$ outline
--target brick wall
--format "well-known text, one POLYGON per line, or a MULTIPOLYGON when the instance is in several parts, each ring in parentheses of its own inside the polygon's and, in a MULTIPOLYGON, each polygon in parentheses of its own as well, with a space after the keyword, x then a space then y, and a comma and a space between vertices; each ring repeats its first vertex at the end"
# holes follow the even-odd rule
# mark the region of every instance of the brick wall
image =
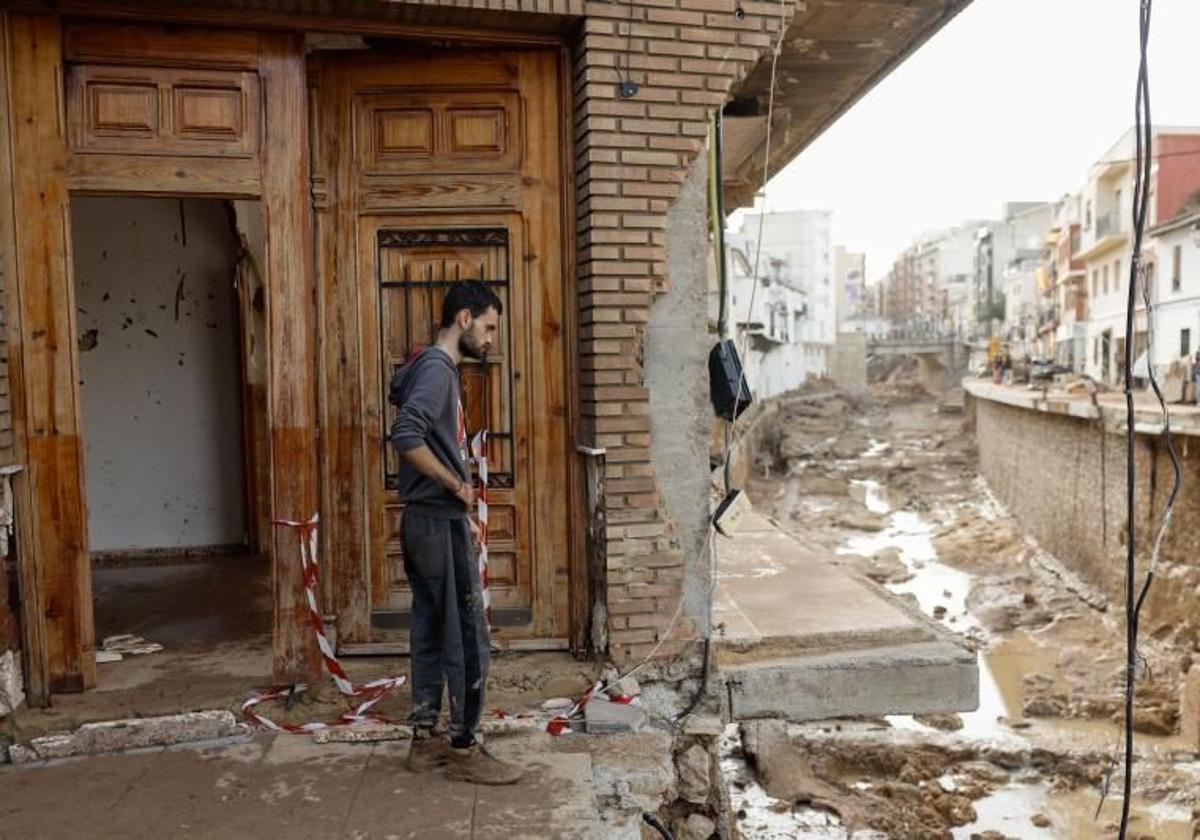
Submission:
MULTIPOLYGON (((580 16, 582 28, 573 45, 574 134, 580 345, 582 440, 607 449, 607 517, 610 653, 619 662, 642 657, 658 642, 681 599, 687 563, 681 545, 688 544, 667 516, 651 456, 652 421, 644 378, 644 340, 652 302, 674 282, 706 283, 706 277, 671 278, 666 269, 666 217, 694 157, 703 150, 710 114, 727 100, 730 88, 773 48, 780 28, 790 22, 796 3, 742 2, 739 20, 733 0, 628 0, 624 2, 583 2, 572 0, 445 0, 434 5, 580 16), (616 84, 627 77, 640 85, 636 96, 620 99, 616 84)), ((676 626, 674 637, 689 639, 695 633, 686 620, 676 626)), ((695 328, 708 329, 702 318, 695 328)))
MULTIPOLYGON (((979 448, 981 472, 994 492, 1027 531, 1063 563, 1104 589, 1123 610, 1125 549, 1125 437, 1115 428, 1117 417, 1091 421, 1010 406, 969 397, 979 448)), ((1177 438, 1185 479, 1170 529, 1163 545, 1156 585, 1147 601, 1143 625, 1150 632, 1179 632, 1193 643, 1200 641, 1200 514, 1200 438, 1177 438)), ((1171 470, 1165 448, 1153 437, 1138 434, 1136 442, 1137 492, 1136 537, 1140 555, 1147 553, 1170 486, 1171 470)))
MULTIPOLYGON (((641 657, 658 641, 681 598, 685 570, 684 543, 665 511, 651 458, 651 420, 643 373, 643 341, 653 299, 672 282, 706 283, 706 277, 669 278, 665 254, 667 213, 694 157, 702 151, 711 111, 725 103, 730 87, 772 46, 780 24, 780 6, 772 3, 744 3, 745 17, 739 21, 729 0, 638 0, 632 3, 586 3, 583 33, 574 50, 575 135, 579 280, 582 435, 607 450, 610 653, 618 661, 641 657), (636 96, 620 100, 615 86, 625 73, 641 86, 636 96)), ((693 633, 685 620, 673 635, 685 639, 693 633)))
MULTIPOLYGON (((706 283, 706 277, 671 278, 666 269, 666 217, 694 158, 703 151, 710 114, 727 100, 730 88, 773 48, 779 31, 790 22, 796 3, 742 2, 743 18, 736 17, 734 0, 629 0, 625 2, 580 2, 570 0, 444 0, 436 5, 581 16, 581 32, 572 45, 580 346, 582 441, 607 449, 607 534, 610 655, 620 663, 646 656, 661 638, 681 599, 688 560, 681 546, 692 542, 680 534, 665 509, 651 455, 652 421, 644 378, 644 340, 653 301, 673 282, 706 283), (636 96, 620 99, 616 84, 627 77, 640 85, 636 96)), ((682 643, 696 635, 686 616, 671 635, 682 643)), ((701 318, 695 329, 708 330, 701 318)), ((659 651, 674 652, 670 643, 659 651)))

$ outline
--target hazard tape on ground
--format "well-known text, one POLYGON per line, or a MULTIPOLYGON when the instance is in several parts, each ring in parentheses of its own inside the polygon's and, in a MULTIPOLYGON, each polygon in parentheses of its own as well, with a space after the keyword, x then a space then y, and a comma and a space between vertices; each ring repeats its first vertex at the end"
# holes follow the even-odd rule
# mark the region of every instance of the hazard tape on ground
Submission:
POLYGON ((277 526, 294 528, 298 531, 303 578, 311 625, 315 634, 325 668, 341 694, 358 701, 354 708, 341 715, 336 721, 300 724, 276 723, 255 711, 256 707, 266 702, 291 699, 308 688, 305 684, 278 686, 250 697, 242 705, 242 713, 252 723, 267 730, 300 734, 306 734, 334 727, 360 724, 365 722, 386 723, 387 719, 372 710, 376 705, 396 692, 406 683, 407 678, 402 675, 377 679, 357 686, 352 683, 338 659, 326 635, 316 597, 319 575, 317 556, 318 538, 318 516, 314 515, 309 521, 276 520, 277 526))

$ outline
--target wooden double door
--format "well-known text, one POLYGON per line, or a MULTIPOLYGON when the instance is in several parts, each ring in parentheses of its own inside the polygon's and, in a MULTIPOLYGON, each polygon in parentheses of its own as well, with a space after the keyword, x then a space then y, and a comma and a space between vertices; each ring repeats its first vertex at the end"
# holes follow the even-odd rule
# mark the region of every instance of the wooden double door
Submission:
POLYGON ((504 304, 498 341, 485 363, 464 362, 461 378, 468 433, 488 430, 490 588, 494 636, 501 645, 564 647, 568 636, 570 528, 568 372, 559 55, 554 51, 372 53, 323 57, 318 64, 314 149, 322 344, 324 547, 331 571, 330 599, 337 616, 339 646, 348 653, 405 649, 410 601, 401 548, 402 499, 395 489, 399 464, 387 436, 396 411, 387 400, 389 380, 415 348, 435 341, 444 293, 457 280, 477 280, 488 284, 504 304))

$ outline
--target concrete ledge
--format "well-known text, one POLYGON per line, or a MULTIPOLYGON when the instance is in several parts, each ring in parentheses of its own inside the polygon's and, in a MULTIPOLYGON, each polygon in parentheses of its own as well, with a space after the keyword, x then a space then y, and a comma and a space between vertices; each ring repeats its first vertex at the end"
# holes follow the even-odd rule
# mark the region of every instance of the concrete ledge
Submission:
POLYGON ((974 397, 1025 409, 1072 416, 1084 419, 1101 419, 1101 408, 1092 402, 1091 397, 1078 397, 1063 393, 1054 394, 1050 392, 1036 389, 1024 389, 1012 386, 1001 385, 978 379, 964 379, 962 384, 965 391, 974 397))
POLYGON ((86 724, 71 733, 61 733, 34 738, 28 745, 15 744, 9 747, 9 759, 14 765, 79 756, 94 755, 150 747, 162 747, 191 742, 211 741, 251 733, 251 728, 237 720, 233 713, 223 710, 213 710, 158 717, 128 719, 86 724))
MULTIPOLYGON (((1123 393, 1109 391, 1093 395, 1073 395, 1066 392, 1027 388, 1022 386, 1000 385, 981 379, 963 379, 963 387, 972 397, 1023 409, 1090 420, 1100 420, 1109 431, 1116 433, 1124 432, 1127 424, 1126 409, 1123 393)), ((1134 429, 1138 434, 1158 435, 1163 433, 1164 427, 1161 409, 1151 393, 1141 392, 1135 394, 1134 429)), ((1200 408, 1182 404, 1169 404, 1171 426, 1173 434, 1185 436, 1200 436, 1200 408)))
POLYGON ((853 651, 784 658, 726 666, 721 671, 733 719, 740 720, 767 717, 778 717, 799 721, 855 716, 870 716, 974 711, 979 705, 979 680, 975 654, 949 642, 937 641, 853 651))

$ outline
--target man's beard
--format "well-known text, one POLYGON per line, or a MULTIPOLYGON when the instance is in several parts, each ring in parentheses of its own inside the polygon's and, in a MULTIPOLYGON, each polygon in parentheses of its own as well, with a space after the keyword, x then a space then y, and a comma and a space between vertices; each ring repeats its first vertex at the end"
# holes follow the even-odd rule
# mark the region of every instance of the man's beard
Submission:
POLYGON ((463 357, 481 361, 486 360, 487 352, 481 343, 476 342, 473 338, 472 334, 468 332, 464 332, 459 339, 458 345, 459 351, 463 357))

